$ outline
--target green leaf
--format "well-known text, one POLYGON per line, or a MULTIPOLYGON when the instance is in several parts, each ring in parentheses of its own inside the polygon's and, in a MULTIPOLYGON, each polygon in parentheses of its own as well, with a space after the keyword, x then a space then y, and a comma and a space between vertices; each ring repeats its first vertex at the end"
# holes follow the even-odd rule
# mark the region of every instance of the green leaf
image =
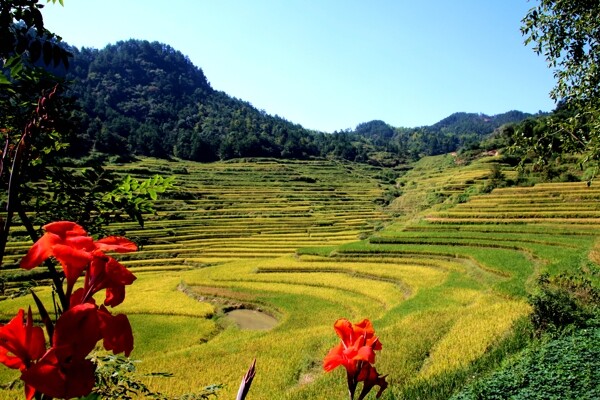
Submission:
POLYGON ((11 81, 2 73, 0 73, 0 85, 10 85, 11 83, 11 81))
POLYGON ((13 56, 6 61, 5 66, 7 68, 12 69, 17 65, 21 63, 21 57, 19 56, 13 56))
POLYGON ((23 64, 20 59, 19 57, 17 60, 17 62, 13 63, 12 66, 8 67, 10 68, 10 73, 12 77, 16 77, 17 76, 22 72, 23 68, 23 64))

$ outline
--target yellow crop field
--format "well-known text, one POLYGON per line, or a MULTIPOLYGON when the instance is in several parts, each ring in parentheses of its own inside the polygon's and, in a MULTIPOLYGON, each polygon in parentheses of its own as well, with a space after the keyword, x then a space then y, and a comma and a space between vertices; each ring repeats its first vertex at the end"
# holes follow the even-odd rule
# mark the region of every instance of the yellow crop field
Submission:
POLYGON ((426 379, 438 374, 463 368, 480 357, 510 330, 514 322, 530 313, 530 307, 523 301, 503 301, 499 299, 491 299, 487 296, 479 295, 483 298, 472 301, 464 306, 451 329, 437 343, 432 349, 429 357, 419 372, 419 377, 426 379))
MULTIPOLYGON (((127 290, 126 301, 113 312, 129 314, 136 342, 132 357, 138 360, 139 373, 170 372, 174 376, 143 376, 151 388, 176 396, 212 384, 224 384, 218 398, 234 398, 240 380, 252 360, 257 358, 257 375, 251 389, 250 399, 342 399, 346 393, 344 371, 323 372, 322 359, 337 341, 332 324, 342 316, 355 322, 370 318, 383 345, 376 367, 391 384, 382 399, 409 398, 415 387, 434 387, 423 398, 446 398, 469 377, 482 373, 481 362, 515 334, 514 328, 532 312, 526 298, 536 277, 545 271, 558 272, 578 267, 583 262, 598 263, 600 212, 594 199, 600 192, 581 184, 545 184, 532 187, 496 189, 487 194, 474 194, 457 202, 455 196, 486 184, 495 157, 460 166, 454 156, 425 157, 393 185, 384 179, 381 167, 315 160, 301 162, 265 159, 205 164, 144 159, 117 168, 166 174, 184 166, 187 173, 175 174, 176 187, 157 203, 158 214, 147 216, 144 229, 132 223, 118 223, 110 227, 141 243, 139 252, 115 256, 138 277, 127 290), (251 310, 276 318, 276 325, 268 329, 252 330, 228 314, 233 309, 251 310), (384 192, 391 187, 402 190, 401 197, 384 201, 384 192)), ((0 301, 0 318, 7 321, 17 308, 32 304, 29 296, 0 301)), ((20 241, 10 242, 10 258, 16 263, 30 244, 20 241)), ((0 400, 14 398, 21 388, 0 392, 0 400)), ((33 289, 48 300, 52 292, 47 286, 33 289)), ((0 379, 10 379, 12 372, 1 371, 0 379)))

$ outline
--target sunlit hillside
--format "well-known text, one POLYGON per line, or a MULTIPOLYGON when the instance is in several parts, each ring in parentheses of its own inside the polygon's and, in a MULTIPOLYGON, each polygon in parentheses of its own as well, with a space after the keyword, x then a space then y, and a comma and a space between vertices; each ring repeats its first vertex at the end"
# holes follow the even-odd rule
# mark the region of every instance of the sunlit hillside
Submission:
MULTIPOLYGON (((525 346, 525 323, 532 308, 526 300, 540 274, 596 268, 600 188, 582 183, 542 184, 531 187, 489 189, 494 168, 510 177, 513 173, 493 155, 464 164, 453 154, 422 159, 415 167, 391 183, 383 168, 321 160, 300 162, 264 159, 204 164, 146 159, 114 168, 142 177, 154 173, 176 176, 176 187, 156 203, 157 215, 149 216, 143 229, 132 223, 111 226, 142 244, 139 252, 118 256, 139 278, 127 291, 127 301, 116 310, 130 315, 136 341, 133 355, 141 372, 173 372, 173 377, 145 377, 152 387, 175 396, 211 384, 225 384, 219 398, 232 398, 249 363, 256 357, 258 370, 251 392, 251 399, 340 399, 346 391, 343 371, 322 372, 322 358, 337 341, 332 326, 340 316, 355 321, 371 319, 384 346, 376 365, 391 385, 383 399, 447 398, 472 378, 500 364, 503 358, 525 346), (241 308, 276 318, 276 325, 265 330, 243 329, 252 326, 228 317, 228 311, 241 308), (400 197, 385 199, 392 191, 400 197)), ((4 319, 31 302, 28 296, 0 301, 0 312, 4 319)), ((8 246, 9 262, 16 263, 29 244, 12 240, 8 246)), ((2 391, 0 399, 14 398, 21 389, 2 391)), ((49 288, 34 289, 43 297, 51 296, 49 288)), ((14 375, 4 368, 0 373, 3 381, 14 375)))

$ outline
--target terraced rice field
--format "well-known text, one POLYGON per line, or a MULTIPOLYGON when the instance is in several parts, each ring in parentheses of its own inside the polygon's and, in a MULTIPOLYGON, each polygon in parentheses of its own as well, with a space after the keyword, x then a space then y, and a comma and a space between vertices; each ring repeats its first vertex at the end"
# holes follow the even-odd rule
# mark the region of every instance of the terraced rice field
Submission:
MULTIPOLYGON (((176 175, 177 190, 156 202, 157 216, 148 216, 143 230, 135 223, 113 224, 110 229, 121 232, 143 244, 143 250, 129 257, 125 263, 139 270, 168 264, 186 266, 244 258, 269 257, 293 253, 298 247, 327 244, 335 245, 355 240, 362 234, 368 234, 391 218, 375 201, 383 192, 380 181, 374 177, 381 171, 377 168, 325 161, 303 162, 262 162, 210 163, 210 165, 186 163, 184 173, 176 175)), ((141 179, 155 173, 171 175, 173 170, 182 171, 182 164, 146 159, 137 164, 129 164, 116 170, 128 172, 141 179)), ((28 242, 13 241, 7 250, 9 255, 6 264, 15 264, 28 246, 28 242)), ((15 236, 24 233, 17 230, 15 236)))
MULTIPOLYGON (((251 399, 341 399, 345 394, 344 372, 322 373, 321 362, 330 347, 337 343, 332 324, 340 316, 356 321, 371 318, 384 346, 377 363, 378 370, 389 375, 390 388, 382 398, 444 398, 508 349, 516 326, 530 311, 525 298, 536 276, 543 271, 555 272, 588 267, 594 260, 597 224, 595 199, 600 190, 581 184, 538 185, 532 188, 498 189, 487 195, 471 196, 469 202, 419 211, 416 198, 429 196, 422 182, 430 182, 429 193, 452 188, 454 195, 485 182, 493 159, 461 167, 451 166, 450 159, 441 157, 424 162, 449 164, 448 168, 422 164, 401 178, 407 199, 399 198, 395 207, 381 207, 378 200, 386 188, 377 168, 324 161, 300 162, 269 161, 209 164, 173 163, 145 160, 130 170, 170 173, 184 165, 188 173, 176 175, 180 190, 158 203, 158 215, 142 230, 128 223, 113 227, 144 243, 142 250, 123 260, 138 276, 120 310, 130 315, 136 340, 133 357, 141 359, 140 371, 173 371, 174 378, 148 377, 151 386, 175 395, 212 383, 226 383, 220 398, 232 398, 249 362, 256 357, 258 374, 252 386, 251 399), (242 330, 222 317, 222 309, 240 304, 260 309, 277 318, 279 324, 270 330, 242 330), (410 217, 389 214, 410 209, 410 217)), ((2 318, 30 301, 26 296, 0 303, 2 318)), ((13 242, 12 253, 16 261, 28 244, 13 242)), ((40 295, 51 296, 48 289, 40 289, 40 295)))
MULTIPOLYGON (((381 195, 382 190, 373 176, 377 173, 376 169, 362 169, 329 162, 296 163, 288 162, 241 163, 188 166, 188 174, 179 176, 180 193, 174 197, 184 197, 184 200, 168 199, 157 202, 158 218, 147 223, 144 230, 134 229, 131 224, 115 225, 113 228, 127 230, 127 235, 150 241, 137 256, 141 258, 180 260, 184 263, 206 263, 242 259, 278 256, 293 253, 298 247, 326 244, 335 245, 356 239, 362 233, 367 233, 390 217, 374 200, 381 195)), ((134 265, 140 269, 146 264, 138 259, 134 265)))
POLYGON ((403 195, 394 202, 391 208, 403 214, 413 215, 415 212, 422 211, 443 201, 455 202, 460 196, 466 198, 470 193, 480 191, 482 186, 487 182, 492 172, 492 168, 496 165, 500 166, 503 174, 510 179, 515 178, 517 174, 515 170, 501 165, 496 157, 486 157, 467 164, 455 153, 432 157, 425 157, 418 161, 410 171, 398 180, 398 184, 402 189, 403 195))

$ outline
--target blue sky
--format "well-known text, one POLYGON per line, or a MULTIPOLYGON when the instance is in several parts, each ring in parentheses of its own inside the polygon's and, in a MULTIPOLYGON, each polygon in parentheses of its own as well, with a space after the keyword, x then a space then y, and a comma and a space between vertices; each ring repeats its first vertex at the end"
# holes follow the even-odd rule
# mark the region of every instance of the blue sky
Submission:
POLYGON ((432 124, 455 112, 474 112, 492 115, 515 109, 527 112, 550 111, 554 106, 548 95, 554 84, 552 73, 543 60, 523 44, 519 22, 537 1, 517 0, 170 0, 64 0, 65 6, 48 4, 43 11, 47 28, 74 46, 101 48, 110 43, 132 38, 163 42, 180 51, 203 70, 213 88, 249 102, 258 108, 309 128, 328 132, 355 127, 358 123, 379 119, 397 127, 411 127, 432 124))

